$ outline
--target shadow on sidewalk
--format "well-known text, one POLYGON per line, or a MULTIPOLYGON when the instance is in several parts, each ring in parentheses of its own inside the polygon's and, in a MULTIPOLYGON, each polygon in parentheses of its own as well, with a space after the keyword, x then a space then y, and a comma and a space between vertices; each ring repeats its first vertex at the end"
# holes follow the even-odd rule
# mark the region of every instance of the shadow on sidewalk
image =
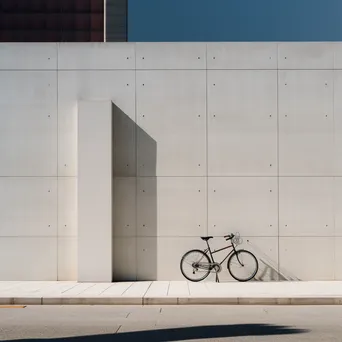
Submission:
POLYGON ((247 336, 259 336, 282 335, 307 333, 309 330, 295 328, 286 326, 263 324, 238 324, 234 325, 226 325, 202 326, 153 330, 128 332, 113 334, 87 336, 44 339, 30 339, 16 340, 19 341, 41 342, 45 341, 54 342, 52 341, 60 342, 64 341, 73 342, 128 342, 145 341, 152 342, 181 341, 199 339, 204 339, 247 336))

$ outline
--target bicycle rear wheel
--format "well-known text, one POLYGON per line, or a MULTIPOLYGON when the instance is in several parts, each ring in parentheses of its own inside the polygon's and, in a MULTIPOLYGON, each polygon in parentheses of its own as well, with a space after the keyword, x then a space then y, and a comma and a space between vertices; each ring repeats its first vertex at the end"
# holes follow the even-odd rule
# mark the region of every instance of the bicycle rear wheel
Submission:
POLYGON ((209 257, 201 250, 192 250, 183 255, 181 260, 180 265, 181 272, 186 279, 193 282, 198 282, 206 278, 209 274, 211 265, 209 257))
POLYGON ((232 254, 228 260, 227 265, 229 272, 234 279, 241 282, 245 282, 250 280, 254 278, 258 271, 258 262, 255 256, 251 252, 244 250, 239 250, 235 252, 237 253, 232 254))

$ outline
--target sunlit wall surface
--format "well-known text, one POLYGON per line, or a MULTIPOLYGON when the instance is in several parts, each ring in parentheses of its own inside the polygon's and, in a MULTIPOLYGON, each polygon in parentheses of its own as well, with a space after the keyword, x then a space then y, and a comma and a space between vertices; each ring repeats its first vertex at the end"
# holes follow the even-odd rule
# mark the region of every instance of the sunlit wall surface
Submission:
MULTIPOLYGON (((243 239, 241 247, 251 251, 259 258, 258 280, 342 280, 342 43, 238 43, 54 43, 0 44, 0 280, 79 280, 106 281, 112 267, 114 281, 155 280, 184 280, 179 267, 181 258, 187 250, 207 247, 199 236, 214 236, 210 243, 214 250, 224 246, 222 235, 238 231, 243 239)), ((224 262, 220 281, 232 281, 224 262)), ((221 261, 225 256, 224 251, 214 256, 221 261)))

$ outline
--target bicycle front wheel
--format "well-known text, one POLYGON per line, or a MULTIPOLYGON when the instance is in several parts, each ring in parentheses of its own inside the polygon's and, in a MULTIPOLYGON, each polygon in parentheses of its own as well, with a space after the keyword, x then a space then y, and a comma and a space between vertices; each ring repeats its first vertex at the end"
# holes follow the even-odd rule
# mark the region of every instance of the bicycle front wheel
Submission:
POLYGON ((227 265, 229 272, 234 279, 241 282, 245 282, 250 280, 254 278, 258 271, 258 262, 255 256, 251 252, 244 250, 239 250, 235 252, 237 253, 232 254, 227 263, 227 265))
POLYGON ((205 279, 209 275, 210 271, 211 264, 209 258, 203 251, 199 250, 191 250, 184 255, 181 260, 180 265, 181 272, 186 279, 193 282, 198 282, 205 279))

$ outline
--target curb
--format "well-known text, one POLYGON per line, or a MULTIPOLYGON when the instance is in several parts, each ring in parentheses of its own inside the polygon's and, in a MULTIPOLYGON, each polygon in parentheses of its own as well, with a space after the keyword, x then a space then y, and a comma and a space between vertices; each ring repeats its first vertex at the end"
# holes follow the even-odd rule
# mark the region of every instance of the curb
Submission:
POLYGON ((63 297, 13 297, 11 298, 0 298, 0 305, 342 305, 342 297, 257 297, 246 297, 242 298, 224 297, 154 297, 150 298, 146 297, 63 297))

